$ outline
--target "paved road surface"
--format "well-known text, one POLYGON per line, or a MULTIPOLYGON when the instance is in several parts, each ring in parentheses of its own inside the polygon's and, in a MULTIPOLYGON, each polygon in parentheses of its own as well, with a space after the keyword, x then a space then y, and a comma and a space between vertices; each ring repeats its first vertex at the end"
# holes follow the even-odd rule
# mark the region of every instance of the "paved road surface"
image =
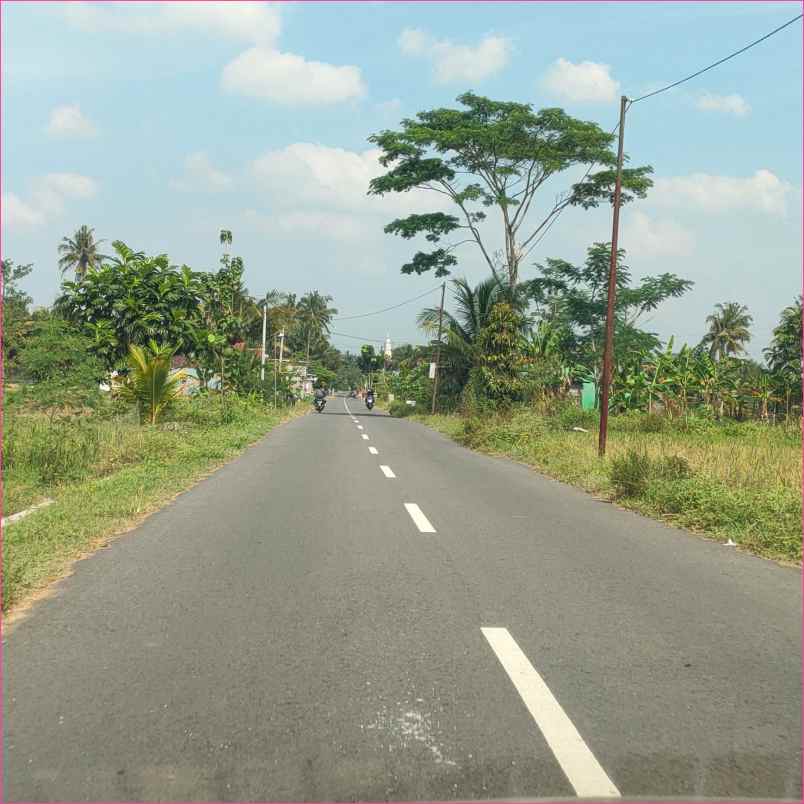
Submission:
POLYGON ((419 425, 366 411, 360 401, 337 398, 320 414, 294 420, 103 551, 85 561, 5 637, 5 790, 9 800, 450 800, 697 797, 801 798, 801 574, 629 514, 510 462, 473 454, 419 425))

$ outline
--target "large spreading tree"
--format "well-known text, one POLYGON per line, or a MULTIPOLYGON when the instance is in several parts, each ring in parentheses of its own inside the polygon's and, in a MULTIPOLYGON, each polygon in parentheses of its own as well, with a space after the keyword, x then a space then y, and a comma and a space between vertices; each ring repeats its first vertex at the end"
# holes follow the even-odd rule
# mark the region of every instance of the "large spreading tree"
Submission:
MULTIPOLYGON (((388 171, 370 182, 369 193, 378 196, 415 190, 430 190, 455 213, 439 211, 409 215, 387 224, 384 231, 409 239, 422 235, 437 249, 417 252, 402 268, 402 272, 421 274, 434 269, 436 276, 446 276, 457 262, 454 250, 463 243, 475 244, 491 271, 512 288, 518 283, 520 266, 543 232, 568 205, 587 209, 612 200, 616 171, 616 153, 611 149, 615 136, 602 130, 596 123, 575 119, 556 107, 534 111, 530 104, 496 101, 467 92, 457 99, 463 109, 440 108, 417 113, 416 118, 403 120, 399 131, 386 130, 369 138, 383 151, 379 161, 388 171), (587 167, 586 174, 536 213, 541 188, 552 177, 578 167, 587 167), (502 230, 504 248, 495 254, 483 223, 491 210, 495 210, 502 230)), ((624 169, 622 203, 644 196, 651 185, 649 166, 624 169)))

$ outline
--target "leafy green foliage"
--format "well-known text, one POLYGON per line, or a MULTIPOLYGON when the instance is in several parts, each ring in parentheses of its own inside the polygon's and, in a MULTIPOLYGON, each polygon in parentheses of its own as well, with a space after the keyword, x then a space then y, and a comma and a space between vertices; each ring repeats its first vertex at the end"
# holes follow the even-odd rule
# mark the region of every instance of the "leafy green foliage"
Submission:
POLYGON ((3 362, 4 372, 8 375, 10 366, 14 360, 23 338, 30 328, 30 320, 29 307, 32 302, 32 298, 20 286, 21 281, 30 274, 33 269, 33 264, 17 265, 13 260, 3 259, 2 263, 3 295, 3 362))
POLYGON ((92 342, 73 325, 57 316, 48 316, 33 323, 31 331, 23 342, 17 357, 17 365, 22 379, 26 380, 23 393, 25 399, 33 403, 35 407, 68 413, 97 405, 100 397, 99 384, 107 378, 101 361, 92 353, 92 342))
POLYGON ((134 252, 118 240, 112 244, 119 259, 114 263, 105 263, 88 272, 82 282, 64 282, 62 295, 56 302, 56 309, 80 327, 93 341, 93 349, 104 362, 109 370, 125 368, 130 345, 145 345, 151 340, 176 344, 180 353, 192 352, 197 344, 199 325, 199 309, 203 287, 198 275, 185 266, 180 269, 170 265, 166 254, 150 258, 134 252))
POLYGON ((506 302, 498 302, 491 309, 488 321, 479 334, 475 348, 476 359, 470 380, 476 394, 480 394, 497 403, 510 403, 522 397, 524 387, 522 372, 525 364, 523 350, 522 326, 522 315, 506 302))
MULTIPOLYGON (((512 288, 518 283, 520 263, 544 228, 567 206, 594 207, 603 202, 611 203, 615 176, 616 156, 611 148, 614 138, 594 123, 576 120, 557 107, 536 111, 528 104, 496 101, 468 92, 456 98, 462 109, 440 108, 417 113, 416 118, 404 120, 399 131, 387 130, 369 137, 382 151, 380 162, 388 171, 370 182, 369 194, 404 193, 414 189, 432 191, 455 206, 455 215, 439 212, 410 215, 387 224, 384 231, 409 239, 421 234, 434 245, 455 232, 461 238, 430 252, 419 251, 402 268, 403 273, 422 273, 433 270, 437 276, 444 276, 458 262, 452 251, 465 242, 475 244, 493 274, 500 272, 512 288), (599 165, 601 169, 584 177, 553 202, 545 215, 532 220, 528 217, 536 194, 548 179, 578 165, 599 165), (492 208, 497 212, 503 235, 504 255, 499 261, 493 254, 478 225, 492 208)), ((650 184, 651 167, 624 169, 622 203, 645 196, 650 184)))
POLYGON ((175 347, 161 346, 152 341, 146 348, 133 344, 129 347, 129 373, 121 389, 121 396, 128 401, 134 402, 137 406, 141 423, 156 424, 160 417, 177 399, 180 389, 181 372, 171 372, 171 360, 175 352, 175 347))
MULTIPOLYGON (((557 328, 558 336, 552 347, 561 351, 572 362, 584 366, 597 379, 601 373, 608 295, 607 289, 612 247, 607 243, 596 243, 588 249, 586 262, 581 266, 575 266, 565 260, 548 259, 545 265, 538 265, 539 276, 525 284, 527 292, 535 303, 540 317, 557 328)), ((639 329, 636 325, 641 316, 656 309, 667 299, 680 297, 692 287, 693 283, 668 273, 655 277, 645 277, 634 287, 630 268, 624 263, 625 251, 620 249, 617 260, 617 292, 615 308, 615 364, 623 363, 632 355, 647 352, 660 346, 657 335, 639 329)))

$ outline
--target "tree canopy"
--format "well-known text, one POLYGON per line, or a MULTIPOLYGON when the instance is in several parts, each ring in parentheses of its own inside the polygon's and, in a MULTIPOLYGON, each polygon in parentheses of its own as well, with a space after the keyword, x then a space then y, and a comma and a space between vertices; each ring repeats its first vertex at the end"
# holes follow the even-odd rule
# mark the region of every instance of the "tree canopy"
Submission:
MULTIPOLYGON (((596 123, 575 119, 557 107, 535 111, 530 104, 496 101, 468 92, 456 98, 462 109, 442 108, 419 112, 414 119, 403 119, 400 131, 385 130, 368 138, 381 149, 380 163, 389 170, 370 182, 369 194, 404 193, 414 189, 432 191, 455 212, 434 211, 395 219, 384 230, 409 240, 421 234, 438 249, 417 252, 401 269, 403 273, 423 273, 434 269, 436 276, 446 276, 457 262, 454 250, 465 242, 475 244, 494 275, 500 275, 512 287, 518 283, 520 266, 545 228, 569 205, 587 209, 612 200, 616 171, 616 155, 611 147, 615 136, 602 130, 596 123), (539 189, 552 177, 576 166, 588 166, 587 174, 535 216, 531 216, 539 189), (496 209, 502 229, 504 247, 502 254, 493 254, 481 227, 491 209, 496 209)), ((624 169, 622 203, 644 196, 651 185, 651 166, 624 169)))

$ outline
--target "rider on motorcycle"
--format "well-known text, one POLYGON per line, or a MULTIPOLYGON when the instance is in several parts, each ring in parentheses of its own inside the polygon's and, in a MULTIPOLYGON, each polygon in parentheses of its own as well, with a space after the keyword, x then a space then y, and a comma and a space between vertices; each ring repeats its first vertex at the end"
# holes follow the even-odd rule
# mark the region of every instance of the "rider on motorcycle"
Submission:
POLYGON ((327 396, 327 391, 324 385, 323 381, 320 381, 314 391, 314 403, 317 407, 322 406, 325 404, 327 396))

